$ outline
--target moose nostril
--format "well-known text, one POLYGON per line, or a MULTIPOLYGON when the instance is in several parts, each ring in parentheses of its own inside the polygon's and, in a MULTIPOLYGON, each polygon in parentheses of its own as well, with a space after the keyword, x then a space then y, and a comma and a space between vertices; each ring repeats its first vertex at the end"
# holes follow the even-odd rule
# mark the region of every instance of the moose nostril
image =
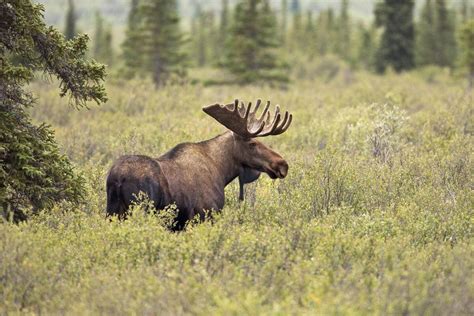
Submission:
POLYGON ((288 170, 289 167, 286 161, 284 160, 280 160, 282 161, 278 161, 275 165, 276 168, 274 169, 278 170, 278 172, 281 178, 282 178, 286 177, 288 170))

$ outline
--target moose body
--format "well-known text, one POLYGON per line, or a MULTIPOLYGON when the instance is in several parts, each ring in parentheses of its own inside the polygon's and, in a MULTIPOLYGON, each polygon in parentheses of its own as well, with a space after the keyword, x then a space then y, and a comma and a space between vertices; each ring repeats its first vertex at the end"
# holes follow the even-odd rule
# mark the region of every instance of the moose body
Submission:
MULTIPOLYGON (((288 170, 288 164, 280 155, 252 137, 263 133, 263 127, 253 134, 248 131, 248 126, 242 127, 234 126, 237 114, 237 121, 249 116, 249 112, 242 118, 242 111, 236 100, 235 107, 232 111, 229 104, 223 108, 218 105, 213 106, 211 113, 206 112, 232 130, 209 140, 196 143, 181 143, 157 159, 141 155, 128 155, 120 157, 113 165, 108 175, 106 184, 107 196, 107 215, 116 215, 124 219, 128 207, 140 192, 145 193, 153 202, 155 208, 161 209, 170 204, 175 203, 178 209, 178 214, 175 229, 183 229, 187 221, 198 215, 204 220, 206 210, 219 210, 223 208, 225 199, 224 190, 226 185, 239 176, 241 187, 240 199, 242 197, 242 186, 257 179, 261 172, 265 172, 272 178, 284 178, 288 170), (225 122, 221 122, 222 113, 226 114, 233 113, 232 123, 227 123, 231 118, 224 118, 225 122)), ((266 108, 260 121, 253 119, 260 125, 268 124, 269 116, 265 119, 269 103, 266 108)), ((286 129, 291 121, 286 113, 286 118, 279 128, 286 129)), ((275 119, 271 128, 278 124, 279 119, 275 119)))

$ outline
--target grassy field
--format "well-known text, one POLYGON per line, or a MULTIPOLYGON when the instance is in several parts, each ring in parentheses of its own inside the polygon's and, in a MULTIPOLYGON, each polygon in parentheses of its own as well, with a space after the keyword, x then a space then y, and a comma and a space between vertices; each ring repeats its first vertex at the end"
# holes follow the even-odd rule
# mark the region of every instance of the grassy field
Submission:
POLYGON ((48 122, 55 128, 58 142, 84 175, 87 189, 85 202, 80 207, 62 204, 20 225, 0 224, 0 313, 83 314, 226 314, 317 314, 474 315, 474 242, 473 147, 474 119, 473 94, 465 89, 465 83, 450 78, 445 74, 408 74, 379 77, 361 73, 340 74, 331 81, 318 79, 294 81, 286 90, 252 86, 226 86, 204 87, 197 85, 171 86, 157 91, 147 82, 108 82, 109 103, 78 112, 67 106, 54 85, 38 83, 31 86, 40 102, 31 112, 35 120, 48 122), (238 188, 234 183, 227 188, 226 206, 216 221, 192 225, 183 233, 171 233, 165 227, 173 208, 156 215, 146 215, 139 204, 127 222, 105 220, 105 178, 112 161, 126 152, 158 156, 179 142, 204 140, 223 132, 224 128, 201 111, 201 107, 216 102, 228 102, 235 98, 251 101, 260 98, 280 104, 294 114, 294 123, 284 135, 262 139, 286 158, 290 165, 287 179, 274 181, 265 175, 247 188, 247 201, 240 205, 237 200, 238 188))

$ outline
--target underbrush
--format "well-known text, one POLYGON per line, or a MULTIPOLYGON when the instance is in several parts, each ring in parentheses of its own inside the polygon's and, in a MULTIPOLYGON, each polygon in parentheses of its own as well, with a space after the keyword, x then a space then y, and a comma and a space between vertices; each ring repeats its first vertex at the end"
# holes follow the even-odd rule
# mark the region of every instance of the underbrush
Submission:
POLYGON ((31 111, 35 119, 53 124, 59 143, 87 180, 87 202, 80 206, 58 205, 19 225, 0 223, 0 312, 98 314, 391 314, 466 315, 474 313, 474 244, 473 147, 472 141, 474 117, 471 94, 459 84, 448 80, 426 81, 420 76, 411 74, 377 77, 356 72, 350 82, 341 78, 295 82, 284 91, 265 87, 225 87, 170 86, 156 92, 148 82, 118 82, 109 84, 110 103, 84 111, 76 111, 66 106, 53 89, 36 84, 32 87, 41 103, 31 111), (105 176, 113 160, 126 152, 158 156, 179 142, 205 140, 225 130, 199 110, 202 106, 216 102, 229 102, 235 98, 252 101, 258 98, 273 100, 294 114, 294 123, 284 135, 261 140, 286 157, 291 167, 287 179, 274 181, 265 176, 246 188, 246 202, 239 204, 237 199, 238 187, 234 182, 226 189, 226 208, 211 221, 191 224, 184 233, 173 233, 166 229, 175 210, 171 207, 157 215, 145 213, 146 203, 135 206, 129 219, 123 222, 105 220, 105 176))

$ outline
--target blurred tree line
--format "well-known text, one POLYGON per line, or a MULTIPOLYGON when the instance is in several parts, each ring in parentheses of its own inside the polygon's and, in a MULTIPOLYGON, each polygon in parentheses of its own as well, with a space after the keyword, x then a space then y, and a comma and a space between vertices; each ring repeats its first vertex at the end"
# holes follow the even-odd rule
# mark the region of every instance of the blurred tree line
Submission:
MULTIPOLYGON (((131 0, 125 38, 119 54, 121 73, 127 77, 150 75, 158 86, 171 78, 184 75, 188 67, 217 67, 227 70, 231 75, 231 81, 245 83, 261 80, 267 82, 288 82, 288 58, 305 58, 312 60, 327 56, 335 56, 346 63, 352 69, 362 69, 382 73, 389 67, 397 72, 429 65, 453 68, 463 65, 461 48, 467 46, 461 43, 461 28, 473 19, 474 5, 468 0, 462 0, 457 7, 450 7, 445 0, 425 0, 419 17, 414 17, 414 0, 379 0, 374 11, 374 22, 359 21, 351 15, 349 8, 350 0, 343 0, 338 11, 330 8, 316 12, 309 10, 304 11, 299 0, 282 0, 278 12, 272 8, 268 0, 238 0, 235 6, 231 7, 228 0, 221 0, 220 12, 203 9, 201 3, 196 1, 188 32, 181 29, 176 0, 131 0)), ((104 29, 102 19, 98 13, 93 55, 96 59, 109 65, 114 63, 114 53, 110 28, 104 29)), ((67 14, 65 34, 69 37, 73 6, 70 0, 67 14)))

